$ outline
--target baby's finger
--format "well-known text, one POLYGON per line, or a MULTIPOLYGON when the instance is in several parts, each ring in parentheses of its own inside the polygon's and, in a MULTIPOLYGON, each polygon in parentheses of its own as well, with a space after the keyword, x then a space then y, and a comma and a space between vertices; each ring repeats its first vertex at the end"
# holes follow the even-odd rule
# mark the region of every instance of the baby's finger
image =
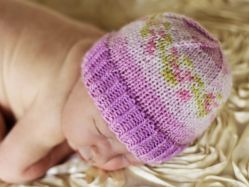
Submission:
POLYGON ((61 143, 65 140, 63 135, 60 132, 60 125, 56 125, 60 123, 60 117, 56 117, 56 113, 49 112, 51 113, 36 112, 33 108, 32 111, 25 117, 20 120, 3 140, 0 145, 0 178, 5 181, 14 183, 27 181, 27 179, 23 176, 23 172, 30 166, 45 157, 53 148, 61 143), (46 116, 45 118, 41 119, 41 116, 46 116))

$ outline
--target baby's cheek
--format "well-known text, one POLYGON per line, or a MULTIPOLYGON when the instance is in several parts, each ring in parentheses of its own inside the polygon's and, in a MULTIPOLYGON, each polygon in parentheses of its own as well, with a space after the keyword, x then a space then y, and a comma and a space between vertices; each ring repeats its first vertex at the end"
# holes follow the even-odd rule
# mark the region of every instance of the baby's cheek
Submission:
POLYGON ((92 139, 93 124, 92 111, 90 103, 88 99, 87 94, 83 88, 82 89, 82 84, 79 80, 74 87, 71 92, 64 106, 62 114, 62 128, 65 135, 69 142, 78 146, 82 146, 87 145, 89 144, 91 139, 92 139))
POLYGON ((91 131, 92 130, 88 128, 89 124, 91 124, 91 121, 86 118, 82 118, 82 120, 80 120, 80 122, 74 118, 67 123, 66 122, 63 128, 63 131, 68 142, 74 146, 74 148, 77 148, 85 146, 91 145, 93 140, 94 140, 94 136, 91 131))

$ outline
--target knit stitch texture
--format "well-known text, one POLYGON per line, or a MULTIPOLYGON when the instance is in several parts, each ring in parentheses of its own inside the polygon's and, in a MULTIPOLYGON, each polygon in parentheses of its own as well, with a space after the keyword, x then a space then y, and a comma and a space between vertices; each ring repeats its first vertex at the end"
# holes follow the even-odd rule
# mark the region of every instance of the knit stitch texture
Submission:
POLYGON ((119 141, 126 145, 127 149, 138 159, 149 164, 157 164, 168 160, 180 153, 205 131, 214 119, 218 110, 227 99, 230 94, 232 85, 232 78, 230 69, 223 54, 219 41, 212 36, 205 28, 191 18, 174 13, 161 13, 142 17, 126 25, 119 30, 108 33, 95 43, 84 56, 82 64, 82 80, 95 104, 100 111, 108 126, 115 134, 119 141))

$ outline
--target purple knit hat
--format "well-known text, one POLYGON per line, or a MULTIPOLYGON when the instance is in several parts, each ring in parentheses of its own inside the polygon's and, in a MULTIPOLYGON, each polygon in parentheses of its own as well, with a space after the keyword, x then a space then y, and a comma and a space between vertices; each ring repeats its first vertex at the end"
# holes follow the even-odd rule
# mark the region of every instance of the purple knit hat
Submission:
POLYGON ((82 79, 90 95, 106 121, 109 128, 136 158, 148 164, 157 164, 168 160, 182 151, 204 132, 215 118, 217 111, 228 98, 232 85, 232 79, 230 69, 223 55, 219 42, 198 23, 190 18, 173 13, 163 13, 143 17, 124 26, 119 31, 108 33, 95 43, 85 55, 82 64, 82 79))

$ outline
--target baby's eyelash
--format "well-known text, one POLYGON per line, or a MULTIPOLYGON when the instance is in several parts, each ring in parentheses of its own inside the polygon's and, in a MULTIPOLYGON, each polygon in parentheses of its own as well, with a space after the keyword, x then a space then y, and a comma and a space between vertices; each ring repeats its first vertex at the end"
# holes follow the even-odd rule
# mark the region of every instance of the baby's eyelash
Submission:
POLYGON ((103 135, 97 126, 94 118, 92 118, 93 120, 94 125, 99 134, 100 135, 104 136, 104 133, 103 135))

